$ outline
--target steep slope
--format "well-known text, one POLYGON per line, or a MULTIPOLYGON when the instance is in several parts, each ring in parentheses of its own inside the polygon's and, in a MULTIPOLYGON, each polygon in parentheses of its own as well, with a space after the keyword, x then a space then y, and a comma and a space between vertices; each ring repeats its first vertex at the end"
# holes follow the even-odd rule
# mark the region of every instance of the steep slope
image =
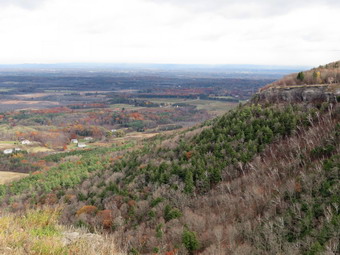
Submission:
MULTIPOLYGON (((85 155, 70 162, 61 163, 57 169, 41 175, 33 175, 34 181, 26 179, 15 183, 3 191, 4 201, 14 209, 24 208, 28 204, 64 204, 63 221, 92 229, 101 227, 114 234, 119 245, 128 244, 128 249, 144 253, 179 250, 181 254, 185 252, 201 251, 205 254, 228 254, 244 249, 250 251, 261 248, 254 245, 253 234, 261 223, 261 216, 266 215, 275 218, 277 211, 270 206, 273 199, 281 201, 301 175, 313 170, 305 167, 322 164, 322 157, 330 156, 338 151, 338 142, 329 147, 322 148, 324 140, 338 141, 334 134, 339 117, 338 106, 330 105, 321 109, 298 106, 253 106, 241 107, 199 128, 175 136, 170 139, 159 138, 146 144, 143 149, 110 159, 93 155, 85 155), (324 156, 313 159, 311 155, 313 149, 324 156), (77 171, 84 173, 85 169, 89 173, 79 179, 77 171)), ((62 155, 55 155, 51 159, 60 161, 62 155)))
POLYGON ((133 254, 315 254, 323 252, 335 255, 339 250, 339 180, 340 108, 337 100, 329 101, 321 98, 318 102, 304 101, 292 105, 284 101, 279 104, 261 100, 253 101, 202 125, 172 136, 158 136, 131 150, 131 145, 99 151, 90 151, 79 155, 61 154, 53 155, 44 159, 58 163, 56 167, 46 172, 38 173, 8 186, 0 186, 0 195, 2 206, 14 211, 47 204, 51 206, 62 206, 62 222, 112 234, 119 246, 133 254))

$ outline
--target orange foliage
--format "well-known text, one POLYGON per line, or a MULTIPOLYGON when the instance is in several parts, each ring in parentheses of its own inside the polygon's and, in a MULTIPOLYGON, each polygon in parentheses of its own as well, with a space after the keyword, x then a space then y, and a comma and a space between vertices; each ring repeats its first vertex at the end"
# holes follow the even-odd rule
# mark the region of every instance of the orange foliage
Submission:
POLYGON ((53 108, 44 109, 38 110, 31 110, 31 113, 45 114, 50 113, 63 113, 72 112, 72 110, 66 107, 55 107, 53 108))
POLYGON ((129 200, 128 203, 129 206, 132 207, 136 206, 136 201, 134 200, 129 200))
POLYGON ((102 210, 97 213, 97 215, 99 218, 103 227, 105 228, 109 228, 111 227, 113 222, 112 221, 112 210, 102 210))
POLYGON ((177 250, 175 249, 176 250, 169 251, 164 254, 166 255, 173 255, 177 254, 177 250))
POLYGON ((14 158, 23 158, 23 154, 22 153, 18 153, 12 156, 14 158))
POLYGON ((130 117, 136 120, 143 120, 144 119, 142 115, 140 113, 136 112, 133 112, 129 114, 129 118, 130 117))
POLYGON ((70 194, 65 195, 65 199, 64 197, 66 203, 68 203, 72 201, 72 200, 76 198, 76 195, 70 194))
POLYGON ((72 139, 76 139, 77 137, 78 136, 74 133, 72 133, 70 137, 72 139))
POLYGON ((25 134, 23 132, 17 131, 16 130, 15 134, 17 138, 24 137, 25 134))
POLYGON ((141 164, 138 168, 138 169, 142 169, 147 167, 147 165, 145 164, 141 164))
POLYGON ((111 162, 114 162, 115 161, 123 158, 123 156, 117 156, 115 157, 110 159, 111 162))
POLYGON ((295 185, 295 191, 299 193, 302 191, 302 187, 300 183, 298 182, 296 182, 295 185))
POLYGON ((32 163, 32 165, 37 167, 42 168, 46 167, 46 161, 44 160, 39 160, 39 161, 32 163))
POLYGON ((188 160, 192 157, 192 153, 193 152, 189 151, 188 152, 187 151, 185 155, 187 159, 188 160))
POLYGON ((86 205, 84 206, 78 210, 76 214, 78 215, 76 216, 78 216, 84 213, 89 214, 90 214, 94 215, 98 210, 99 209, 95 206, 90 205, 86 205))
POLYGON ((19 208, 21 207, 19 203, 16 202, 11 205, 11 206, 13 210, 21 209, 19 208))

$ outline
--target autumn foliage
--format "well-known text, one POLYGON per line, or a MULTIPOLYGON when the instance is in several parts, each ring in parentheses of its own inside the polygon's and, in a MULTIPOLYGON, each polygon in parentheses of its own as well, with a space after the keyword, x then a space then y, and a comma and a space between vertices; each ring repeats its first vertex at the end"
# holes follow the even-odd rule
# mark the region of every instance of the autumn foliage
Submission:
POLYGON ((90 205, 86 205, 84 206, 78 210, 76 214, 78 215, 76 216, 80 216, 82 214, 86 214, 95 215, 98 210, 99 209, 95 206, 90 205))

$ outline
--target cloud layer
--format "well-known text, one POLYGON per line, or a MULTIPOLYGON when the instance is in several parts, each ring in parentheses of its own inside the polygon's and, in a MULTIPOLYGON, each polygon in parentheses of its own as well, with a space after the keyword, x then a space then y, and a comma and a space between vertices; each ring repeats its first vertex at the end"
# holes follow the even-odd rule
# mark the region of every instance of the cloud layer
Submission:
POLYGON ((122 1, 102 0, 48 0, 18 1, 0 0, 0 50, 0 63, 46 62, 127 62, 194 63, 222 64, 227 63, 314 65, 340 59, 340 35, 337 31, 340 25, 338 16, 340 5, 336 0, 312 0, 308 1, 276 0, 238 0, 126 0, 122 1))
POLYGON ((312 6, 319 6, 340 7, 340 1, 336 0, 307 0, 309 1, 301 0, 147 0, 163 4, 169 4, 183 8, 186 8, 196 12, 214 13, 217 15, 221 15, 228 18, 241 18, 246 19, 251 18, 268 17, 280 15, 284 15, 294 10, 308 8, 312 6))
POLYGON ((28 9, 32 9, 38 7, 47 0, 0 0, 0 6, 18 6, 22 8, 28 9))

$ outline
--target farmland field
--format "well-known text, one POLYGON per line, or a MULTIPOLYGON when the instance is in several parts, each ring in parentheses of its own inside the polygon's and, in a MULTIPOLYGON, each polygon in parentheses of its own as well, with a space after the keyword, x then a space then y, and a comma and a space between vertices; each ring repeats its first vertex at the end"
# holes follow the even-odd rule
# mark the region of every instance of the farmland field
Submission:
POLYGON ((27 174, 14 172, 8 172, 0 171, 0 184, 4 184, 12 181, 17 180, 26 176, 27 176, 27 174))

